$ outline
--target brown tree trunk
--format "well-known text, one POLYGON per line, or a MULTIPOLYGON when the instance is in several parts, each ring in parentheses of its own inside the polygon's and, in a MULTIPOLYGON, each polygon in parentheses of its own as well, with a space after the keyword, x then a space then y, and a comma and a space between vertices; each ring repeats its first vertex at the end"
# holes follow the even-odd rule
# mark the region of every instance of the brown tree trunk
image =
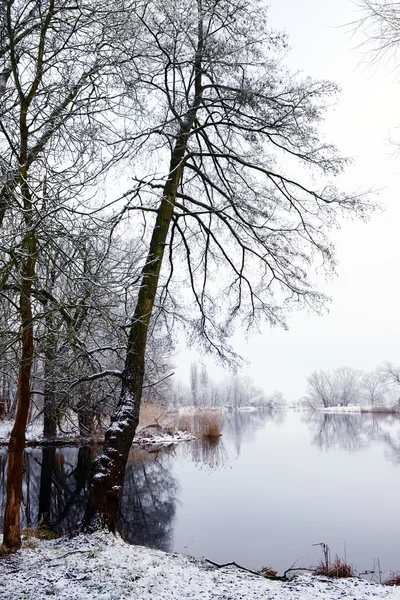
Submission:
POLYGON ((31 194, 28 183, 28 141, 29 133, 27 123, 27 113, 30 100, 23 98, 21 104, 20 123, 19 187, 23 201, 25 233, 21 245, 21 258, 20 272, 21 276, 20 291, 20 311, 22 338, 22 346, 19 370, 16 416, 10 439, 9 446, 7 480, 7 497, 4 517, 3 542, 6 547, 17 548, 21 546, 20 531, 20 512, 22 500, 22 486, 23 454, 25 446, 25 435, 30 403, 31 374, 34 352, 33 318, 31 301, 32 287, 35 275, 36 256, 37 250, 34 223, 34 212, 31 194))
MULTIPOLYGON (((121 496, 125 467, 138 422, 144 374, 145 353, 148 327, 157 290, 157 285, 164 249, 173 212, 174 196, 166 193, 161 203, 153 233, 148 258, 142 273, 142 283, 130 332, 124 371, 123 373, 121 394, 117 408, 106 434, 103 449, 94 461, 89 489, 89 498, 83 522, 84 529, 91 530, 104 527, 115 532, 117 527, 119 501, 121 496)), ((177 188, 178 181, 174 184, 177 188)))
POLYGON ((7 479, 7 498, 4 519, 3 542, 6 547, 15 548, 21 546, 20 531, 20 511, 22 500, 23 454, 25 446, 25 434, 30 402, 31 369, 33 358, 33 334, 32 313, 30 300, 31 284, 31 278, 29 277, 24 280, 21 298, 21 306, 23 337, 22 351, 19 375, 17 412, 9 443, 7 479))

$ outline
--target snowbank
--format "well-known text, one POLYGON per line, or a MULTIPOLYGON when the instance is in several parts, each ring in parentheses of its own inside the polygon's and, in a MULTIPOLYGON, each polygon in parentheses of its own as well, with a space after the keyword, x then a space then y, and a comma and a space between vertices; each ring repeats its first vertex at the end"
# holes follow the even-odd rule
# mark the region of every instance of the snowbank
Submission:
POLYGON ((24 549, 0 559, 0 600, 15 600, 19 599, 40 600, 49 597, 66 600, 270 600, 341 600, 345 599, 362 600, 373 598, 400 599, 400 589, 386 587, 356 579, 336 580, 310 576, 300 576, 291 582, 269 581, 232 567, 217 569, 207 564, 188 557, 126 544, 117 536, 101 533, 88 536, 82 536, 69 540, 64 539, 38 542, 37 547, 24 549))

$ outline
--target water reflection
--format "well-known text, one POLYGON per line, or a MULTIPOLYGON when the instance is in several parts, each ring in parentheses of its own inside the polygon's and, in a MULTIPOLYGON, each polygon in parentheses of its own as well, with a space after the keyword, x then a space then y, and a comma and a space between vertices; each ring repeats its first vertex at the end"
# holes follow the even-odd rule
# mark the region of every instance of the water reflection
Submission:
MULTIPOLYGON (((345 540, 351 550, 351 560, 361 569, 369 568, 378 554, 385 569, 398 569, 398 541, 400 529, 396 499, 400 493, 400 420, 398 415, 301 413, 290 411, 239 411, 227 414, 223 436, 214 441, 206 440, 183 444, 166 451, 146 452, 136 450, 131 453, 126 472, 119 524, 122 536, 129 542, 207 557, 221 563, 232 560, 256 569, 269 564, 281 572, 297 560, 306 565, 315 562, 313 544, 320 539, 326 541, 339 554, 345 540)), ((41 522, 65 534, 74 531, 83 514, 87 497, 87 478, 96 448, 27 448, 24 456, 23 515, 24 526, 41 522)), ((7 448, 0 448, 0 510, 4 512, 7 448)))
MULTIPOLYGON (((316 445, 323 451, 338 448, 348 451, 357 451, 369 447, 374 441, 382 441, 395 450, 396 444, 392 434, 388 433, 388 427, 391 431, 396 425, 400 425, 400 416, 396 414, 369 413, 341 414, 314 412, 309 411, 303 414, 303 420, 309 427, 312 438, 312 443, 316 445)), ((399 439, 399 453, 400 451, 400 437, 399 439)))
MULTIPOLYGON (((60 534, 70 534, 75 532, 84 513, 87 497, 87 482, 92 462, 97 452, 96 448, 87 447, 75 448, 57 448, 53 446, 41 448, 27 448, 24 455, 22 527, 39 524, 45 525, 60 534)), ((148 454, 144 452, 132 451, 128 462, 120 511, 120 521, 121 535, 131 543, 148 545, 168 550, 170 546, 172 523, 174 517, 178 484, 170 473, 168 452, 148 454)), ((1 524, 4 512, 6 496, 6 451, 0 453, 0 496, 1 524)))
POLYGON ((243 443, 251 443, 254 439, 258 431, 262 429, 267 422, 279 426, 283 424, 286 416, 286 411, 282 410, 259 410, 255 411, 240 410, 229 413, 225 423, 223 434, 225 438, 232 441, 236 452, 239 457, 243 443))
POLYGON ((131 452, 125 475, 124 488, 120 508, 119 530, 123 538, 130 543, 159 548, 165 550, 171 550, 172 530, 178 491, 178 482, 172 477, 169 467, 172 449, 167 449, 162 452, 148 453, 137 450, 131 452))
POLYGON ((204 469, 209 470, 225 468, 229 463, 229 457, 222 437, 218 437, 216 438, 207 438, 195 441, 183 447, 183 453, 193 461, 197 465, 199 469, 204 469))

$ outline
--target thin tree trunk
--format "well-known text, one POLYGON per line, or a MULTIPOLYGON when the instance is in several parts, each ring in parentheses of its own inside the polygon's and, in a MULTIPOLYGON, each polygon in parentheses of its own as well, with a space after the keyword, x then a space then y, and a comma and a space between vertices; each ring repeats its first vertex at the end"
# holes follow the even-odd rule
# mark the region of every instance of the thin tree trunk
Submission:
POLYGON ((42 459, 40 483, 38 518, 38 522, 46 525, 50 525, 51 519, 51 499, 52 479, 54 468, 55 468, 56 450, 54 446, 42 448, 42 459))
POLYGON ((2 394, 0 412, 0 417, 1 421, 4 421, 7 413, 7 377, 5 373, 3 373, 2 390, 2 394))
POLYGON ((78 409, 78 419, 80 435, 85 437, 89 437, 93 434, 94 430, 94 412, 91 406, 86 405, 78 409))

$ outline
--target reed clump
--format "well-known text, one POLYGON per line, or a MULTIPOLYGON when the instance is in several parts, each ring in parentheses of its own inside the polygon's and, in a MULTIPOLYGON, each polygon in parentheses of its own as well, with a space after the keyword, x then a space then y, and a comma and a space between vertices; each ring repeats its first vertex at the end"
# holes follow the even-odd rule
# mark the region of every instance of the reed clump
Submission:
POLYGON ((333 562, 321 561, 314 573, 317 575, 320 575, 335 578, 346 578, 355 576, 352 566, 347 564, 344 560, 340 558, 336 555, 333 562))
POLYGON ((222 435, 222 431, 224 424, 225 419, 223 414, 221 412, 212 410, 207 410, 196 415, 195 422, 195 433, 199 438, 212 440, 218 438, 222 435))
POLYGON ((400 586, 400 574, 398 573, 392 573, 391 577, 385 581, 384 580, 383 585, 390 586, 400 586))
POLYGON ((176 429, 179 431, 190 433, 192 432, 192 418, 190 415, 186 415, 184 414, 185 415, 180 415, 176 423, 176 429))

